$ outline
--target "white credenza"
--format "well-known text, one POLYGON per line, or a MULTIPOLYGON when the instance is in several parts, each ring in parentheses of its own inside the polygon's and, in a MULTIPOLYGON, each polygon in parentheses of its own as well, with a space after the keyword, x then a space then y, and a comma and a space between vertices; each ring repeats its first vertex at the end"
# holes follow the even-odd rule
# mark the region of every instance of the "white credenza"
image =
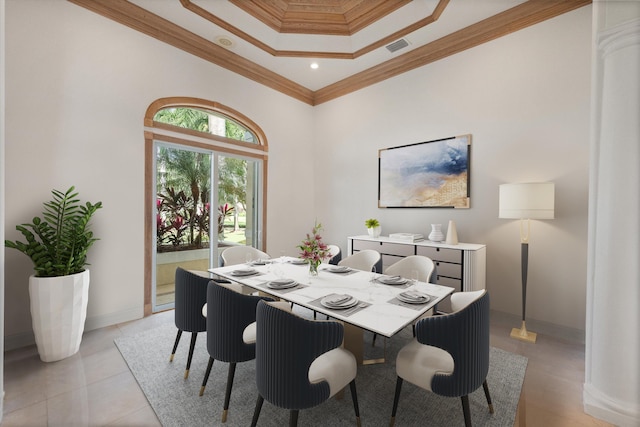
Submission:
POLYGON ((384 236, 373 238, 367 235, 348 237, 348 254, 352 254, 361 250, 370 249, 378 251, 382 255, 383 272, 389 266, 406 256, 415 255, 422 255, 431 258, 436 265, 437 283, 443 285, 452 287, 459 291, 468 291, 484 289, 486 273, 486 246, 481 244, 460 243, 456 245, 451 245, 443 243, 436 243, 425 240, 411 243, 394 240, 384 236))

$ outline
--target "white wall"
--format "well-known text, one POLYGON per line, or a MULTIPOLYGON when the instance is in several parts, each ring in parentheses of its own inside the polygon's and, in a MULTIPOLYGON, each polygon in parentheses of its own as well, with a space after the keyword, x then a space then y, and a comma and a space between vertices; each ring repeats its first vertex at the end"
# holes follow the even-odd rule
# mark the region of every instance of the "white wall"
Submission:
MULTIPOLYGON (((90 251, 91 282, 87 329, 141 317, 143 312, 143 227, 144 161, 143 116, 148 106, 156 99, 169 96, 194 96, 219 102, 247 115, 265 131, 270 145, 268 231, 268 250, 278 253, 282 250, 291 250, 313 222, 313 194, 307 191, 314 178, 307 165, 292 160, 306 157, 311 148, 312 108, 279 93, 173 48, 63 0, 47 1, 8 1, 6 7, 6 90, 6 174, 7 178, 5 232, 8 239, 20 238, 14 227, 40 213, 53 188, 64 190, 74 184, 84 200, 103 201, 104 207, 97 213, 93 222, 96 235, 101 238, 90 251), (303 180, 290 177, 307 176, 303 180), (290 230, 290 234, 275 231, 290 230)), ((18 251, 6 250, 6 336, 8 348, 32 342, 27 281, 33 269, 30 260, 18 251)))
MULTIPOLYGON (((4 195, 5 183, 5 98, 5 31, 5 0, 0 0, 0 242, 4 242, 4 213, 5 199, 4 195)), ((0 252, 0 334, 4 337, 4 312, 5 298, 4 275, 5 265, 4 252, 0 252)), ((5 349, 4 339, 0 344, 0 382, 2 399, 0 399, 0 423, 2 422, 4 397, 4 347, 5 349)))
POLYGON ((532 235, 529 250, 529 270, 527 317, 568 328, 568 332, 583 336, 585 318, 590 82, 591 6, 577 10, 319 106, 315 109, 317 148, 316 167, 319 178, 324 175, 329 184, 316 180, 318 216, 324 223, 328 239, 341 245, 346 250, 346 235, 366 234, 363 223, 366 218, 377 217, 381 222, 383 235, 394 232, 417 232, 428 235, 431 223, 442 223, 445 230, 449 219, 455 220, 460 241, 487 244, 487 286, 492 296, 492 309, 521 316, 521 296, 519 225, 517 221, 498 219, 498 184, 511 182, 550 181, 556 182, 556 220, 532 222, 532 235), (467 210, 430 209, 377 209, 377 149, 469 133, 473 135, 471 161, 471 208, 467 210))

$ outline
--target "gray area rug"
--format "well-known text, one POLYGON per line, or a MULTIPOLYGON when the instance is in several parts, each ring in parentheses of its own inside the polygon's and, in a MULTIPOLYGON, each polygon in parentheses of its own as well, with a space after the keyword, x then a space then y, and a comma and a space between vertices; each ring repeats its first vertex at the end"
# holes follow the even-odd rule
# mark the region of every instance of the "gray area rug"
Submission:
MULTIPOLYGON (((177 330, 173 325, 164 325, 137 335, 117 338, 115 342, 163 426, 209 426, 213 425, 250 426, 257 394, 255 383, 255 363, 251 361, 237 365, 227 422, 222 425, 221 418, 228 368, 228 364, 215 361, 204 395, 200 398, 199 391, 209 357, 206 348, 206 333, 199 334, 188 380, 183 379, 191 333, 184 333, 173 363, 168 362, 177 330)), ((495 414, 489 414, 482 386, 469 396, 473 426, 513 426, 528 358, 491 347, 490 368, 487 379, 495 410, 495 414)), ((400 348, 411 339, 411 328, 406 328, 391 339, 386 340, 386 364, 359 366, 356 381, 362 426, 388 426, 395 388, 395 357, 400 348)), ((395 426, 463 426, 464 421, 460 399, 440 397, 404 381, 395 426)), ((334 398, 315 408, 300 411, 299 426, 354 426, 355 420, 351 397, 348 387, 342 399, 334 398)), ((279 426, 288 425, 289 412, 273 406, 265 401, 257 426, 279 426)), ((371 334, 365 334, 365 357, 381 357, 383 350, 383 340, 379 338, 376 347, 371 347, 371 334)))

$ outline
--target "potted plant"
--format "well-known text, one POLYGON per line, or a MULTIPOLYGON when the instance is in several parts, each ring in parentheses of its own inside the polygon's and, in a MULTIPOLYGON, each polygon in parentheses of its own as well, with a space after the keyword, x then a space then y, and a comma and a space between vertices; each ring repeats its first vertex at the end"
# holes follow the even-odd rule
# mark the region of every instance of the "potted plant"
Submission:
POLYGON ((89 222, 94 213, 103 206, 101 202, 81 204, 73 186, 65 192, 52 190, 53 197, 51 201, 44 203, 43 218, 34 217, 31 223, 17 225, 16 229, 25 237, 26 242, 5 240, 5 246, 19 250, 31 258, 34 264, 35 274, 30 277, 29 282, 30 305, 33 327, 36 343, 41 360, 47 362, 59 360, 75 354, 79 348, 84 328, 88 298, 89 281, 90 277, 86 259, 88 250, 96 240, 89 226, 89 222))
POLYGON ((378 220, 373 218, 372 218, 365 220, 365 225, 368 231, 369 236, 375 238, 379 237, 381 233, 381 229, 380 224, 378 220))

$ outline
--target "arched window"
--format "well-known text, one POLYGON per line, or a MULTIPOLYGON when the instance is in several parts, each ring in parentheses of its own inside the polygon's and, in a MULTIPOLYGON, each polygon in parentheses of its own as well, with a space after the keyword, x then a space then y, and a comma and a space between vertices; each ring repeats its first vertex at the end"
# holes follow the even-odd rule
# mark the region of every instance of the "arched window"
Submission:
POLYGON ((258 144, 258 138, 250 129, 232 118, 218 112, 208 111, 200 108, 182 107, 168 107, 160 110, 155 114, 153 120, 157 122, 193 130, 207 134, 220 136, 242 142, 254 144, 258 144))
POLYGON ((175 269, 179 266, 187 269, 204 271, 217 265, 220 252, 229 245, 248 245, 264 250, 266 243, 265 235, 267 142, 263 132, 255 123, 239 112, 218 103, 196 98, 164 98, 151 103, 145 115, 145 237, 145 315, 173 307, 175 269))

